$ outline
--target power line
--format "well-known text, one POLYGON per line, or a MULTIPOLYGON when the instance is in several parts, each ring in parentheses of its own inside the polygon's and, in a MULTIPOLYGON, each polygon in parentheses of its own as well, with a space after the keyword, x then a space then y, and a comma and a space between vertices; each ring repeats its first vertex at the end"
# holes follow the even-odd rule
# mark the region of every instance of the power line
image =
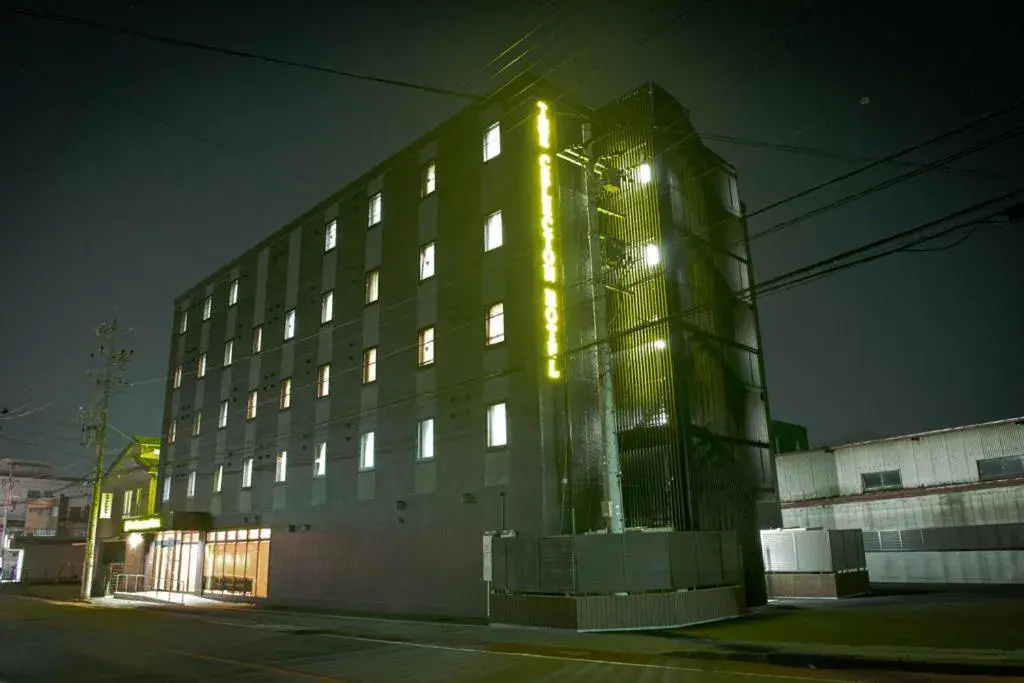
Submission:
POLYGON ((189 40, 177 38, 44 10, 36 10, 20 7, 0 8, 4 12, 30 18, 98 30, 183 48, 187 48, 264 62, 342 77, 350 79, 387 85, 475 101, 481 101, 481 96, 470 93, 424 85, 402 80, 374 76, 291 60, 189 40))

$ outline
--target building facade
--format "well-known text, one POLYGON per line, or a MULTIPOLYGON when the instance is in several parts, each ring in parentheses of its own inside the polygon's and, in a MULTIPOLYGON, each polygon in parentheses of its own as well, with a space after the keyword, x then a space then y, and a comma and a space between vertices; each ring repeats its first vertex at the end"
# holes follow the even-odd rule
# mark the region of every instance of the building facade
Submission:
POLYGON ((80 479, 57 476, 49 463, 21 460, 5 459, 0 461, 0 504, 7 508, 2 520, 6 520, 6 527, 3 532, 7 539, 20 536, 74 538, 84 538, 88 519, 89 489, 80 479))
POLYGON ((1024 581, 1024 419, 1019 418, 781 455, 777 463, 783 518, 786 527, 819 527, 827 529, 862 529, 870 577, 873 583, 914 584, 962 584, 1019 583, 1024 581))
POLYGON ((181 589, 267 599, 279 603, 355 610, 481 616, 487 611, 480 539, 491 529, 540 536, 640 529, 736 529, 749 575, 761 574, 757 530, 766 510, 777 509, 758 332, 744 225, 732 169, 700 144, 682 107, 654 85, 642 87, 602 110, 587 110, 540 81, 523 78, 498 90, 359 178, 178 298, 175 312, 159 484, 162 511, 154 572, 181 589))

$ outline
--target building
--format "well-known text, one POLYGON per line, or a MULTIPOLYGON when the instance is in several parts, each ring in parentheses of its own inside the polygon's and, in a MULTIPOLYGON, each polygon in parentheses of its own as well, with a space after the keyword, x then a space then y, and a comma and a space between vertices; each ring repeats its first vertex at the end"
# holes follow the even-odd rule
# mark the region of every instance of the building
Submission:
POLYGON ((770 429, 772 446, 774 454, 782 454, 809 450, 809 440, 807 427, 791 423, 774 420, 770 424, 770 429))
POLYGON ((1024 582, 1024 419, 1018 418, 781 455, 776 460, 785 527, 819 527, 827 529, 862 529, 870 578, 875 584, 983 584, 1024 582))
POLYGON ((481 539, 494 529, 529 537, 575 536, 638 529, 734 532, 742 552, 750 600, 763 601, 758 527, 778 525, 778 509, 745 223, 733 169, 701 144, 683 107, 657 86, 647 84, 597 110, 586 109, 546 83, 525 76, 489 95, 355 180, 180 296, 175 303, 160 473, 162 522, 153 532, 162 554, 153 564, 155 582, 180 589, 348 610, 483 616, 487 609, 481 539))
POLYGON ((88 486, 79 478, 56 476, 51 465, 43 462, 8 459, 0 460, 0 500, 6 511, 0 523, 7 522, 3 533, 7 539, 20 536, 74 538, 84 538, 88 519, 89 497, 88 486))

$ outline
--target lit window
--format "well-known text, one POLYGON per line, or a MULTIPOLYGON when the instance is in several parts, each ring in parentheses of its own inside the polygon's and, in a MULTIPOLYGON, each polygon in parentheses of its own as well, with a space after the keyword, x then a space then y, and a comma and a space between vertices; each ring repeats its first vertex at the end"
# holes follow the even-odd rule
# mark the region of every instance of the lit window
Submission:
POLYGON ((368 205, 368 227, 372 227, 380 223, 382 219, 382 194, 379 192, 370 197, 368 205))
POLYGON ((187 331, 188 327, 188 311, 183 311, 180 316, 179 323, 179 333, 184 335, 187 331))
POLYGON ((133 515, 133 490, 126 490, 123 495, 123 499, 122 516, 128 517, 133 515))
POLYGON ((227 427, 229 405, 229 401, 225 400, 220 402, 218 420, 218 428, 222 429, 227 427))
POLYGON ((286 481, 287 475, 287 451, 281 451, 276 455, 275 470, 275 482, 282 483, 286 481))
POLYGON ((100 519, 109 519, 112 517, 113 499, 114 497, 113 493, 105 492, 101 494, 100 511, 100 519))
POLYGON ((289 340, 295 337, 296 331, 296 309, 292 309, 287 312, 285 316, 284 339, 289 340))
POLYGON ((218 464, 215 468, 213 474, 213 493, 220 493, 223 488, 224 464, 218 464))
POLYGON ((203 308, 202 320, 205 321, 209 320, 212 315, 212 307, 213 301, 212 296, 207 296, 204 301, 203 308))
POLYGON ((418 426, 418 435, 417 458, 421 460, 429 460, 434 458, 434 422, 433 418, 430 418, 419 421, 418 426))
POLYGON ((488 447, 501 447, 507 445, 507 428, 506 403, 497 403, 489 406, 487 410, 487 443, 488 447))
POLYGON ((487 315, 486 326, 486 336, 488 345, 493 345, 501 343, 505 341, 504 309, 503 304, 499 302, 489 307, 487 315))
POLYGON ((197 378, 203 378, 206 376, 207 364, 207 352, 202 352, 199 357, 198 361, 197 372, 197 378))
POLYGON ((374 450, 375 442, 374 432, 369 432, 362 435, 360 446, 360 458, 359 467, 363 470, 370 470, 374 468, 375 458, 374 450))
POLYGON ((330 364, 324 364, 318 368, 317 383, 317 398, 323 398, 328 396, 330 391, 330 372, 331 368, 330 364))
POLYGON ((202 410, 196 410, 193 417, 192 436, 199 436, 201 431, 202 417, 202 410))
POLYGON ((195 470, 191 470, 188 475, 186 496, 189 498, 193 498, 195 496, 197 473, 195 470))
POLYGON ((379 270, 375 269, 366 274, 365 288, 366 290, 366 304, 368 305, 377 302, 379 297, 379 270))
POLYGON ((434 363, 434 327, 429 327, 420 330, 418 342, 418 362, 420 366, 426 366, 434 363))
POLYGON ((326 224, 325 237, 324 252, 328 252, 336 247, 337 233, 337 220, 332 220, 326 224))
POLYGON ((176 440, 176 422, 173 418, 169 424, 168 429, 167 444, 174 444, 176 440))
POLYGON ((262 332, 262 325, 258 325, 253 328, 252 343, 251 347, 253 355, 260 353, 262 350, 262 341, 263 337, 262 332))
POLYGON ((238 301, 239 291, 239 280, 236 279, 231 281, 229 285, 228 302, 228 307, 236 305, 238 301))
POLYGON ((423 167, 421 181, 421 196, 425 197, 434 193, 436 188, 436 163, 432 161, 423 167))
POLYGON ((171 497, 171 488, 172 484, 171 477, 168 473, 165 477, 163 481, 162 498, 163 502, 168 502, 171 497))
POLYGON ((330 323, 333 319, 334 297, 333 290, 322 294, 321 309, 321 324, 325 324, 330 323))
POLYGON ((500 123, 496 122, 488 127, 485 131, 483 139, 483 161, 486 162, 493 158, 497 157, 501 152, 501 136, 500 123))
POLYGON ((182 381, 183 370, 180 364, 174 367, 172 385, 173 389, 177 389, 180 388, 182 381))
POLYGON ((233 340, 228 340, 224 346, 224 350, 223 363, 224 367, 230 366, 233 362, 233 340))
POLYGON ((486 218, 485 225, 485 251, 490 251, 501 247, 503 243, 503 231, 502 214, 500 210, 491 214, 486 218))
POLYGON ((369 384, 375 382, 377 377, 377 347, 373 347, 364 350, 363 355, 363 384, 369 384))
POLYGON ((291 408, 292 384, 292 378, 286 378, 281 381, 280 404, 280 409, 285 410, 291 408))
POLYGON ((434 276, 435 270, 435 243, 432 242, 420 248, 419 269, 419 279, 422 281, 434 276))
POLYGON ((326 442, 319 442, 316 447, 313 464, 313 476, 316 477, 324 476, 326 472, 327 444, 326 442))
POLYGON ((653 244, 647 244, 644 249, 644 260, 647 266, 657 266, 660 262, 660 251, 657 245, 653 244))
POLYGON ((252 487, 254 458, 250 457, 243 460, 241 482, 241 487, 244 489, 248 489, 252 487))
POLYGON ((249 420, 255 419, 257 413, 258 399, 258 394, 257 390, 252 390, 248 392, 246 411, 246 419, 249 420))

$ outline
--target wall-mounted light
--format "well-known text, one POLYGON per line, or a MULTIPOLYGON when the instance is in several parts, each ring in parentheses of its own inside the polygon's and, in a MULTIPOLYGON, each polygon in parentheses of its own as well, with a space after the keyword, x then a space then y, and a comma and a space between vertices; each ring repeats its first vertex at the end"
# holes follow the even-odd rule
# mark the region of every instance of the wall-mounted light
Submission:
POLYGON ((143 534, 136 532, 129 534, 127 538, 127 547, 132 550, 136 549, 142 544, 143 540, 143 534))
POLYGON ((658 350, 663 350, 667 348, 667 344, 666 340, 662 339, 656 339, 653 343, 654 348, 658 350))
POLYGON ((647 244, 644 249, 644 259, 647 266, 657 266, 660 262, 660 250, 656 244, 647 244))
POLYGON ((652 178, 652 170, 650 164, 646 163, 642 163, 636 170, 636 180, 641 184, 647 184, 651 182, 652 178))

